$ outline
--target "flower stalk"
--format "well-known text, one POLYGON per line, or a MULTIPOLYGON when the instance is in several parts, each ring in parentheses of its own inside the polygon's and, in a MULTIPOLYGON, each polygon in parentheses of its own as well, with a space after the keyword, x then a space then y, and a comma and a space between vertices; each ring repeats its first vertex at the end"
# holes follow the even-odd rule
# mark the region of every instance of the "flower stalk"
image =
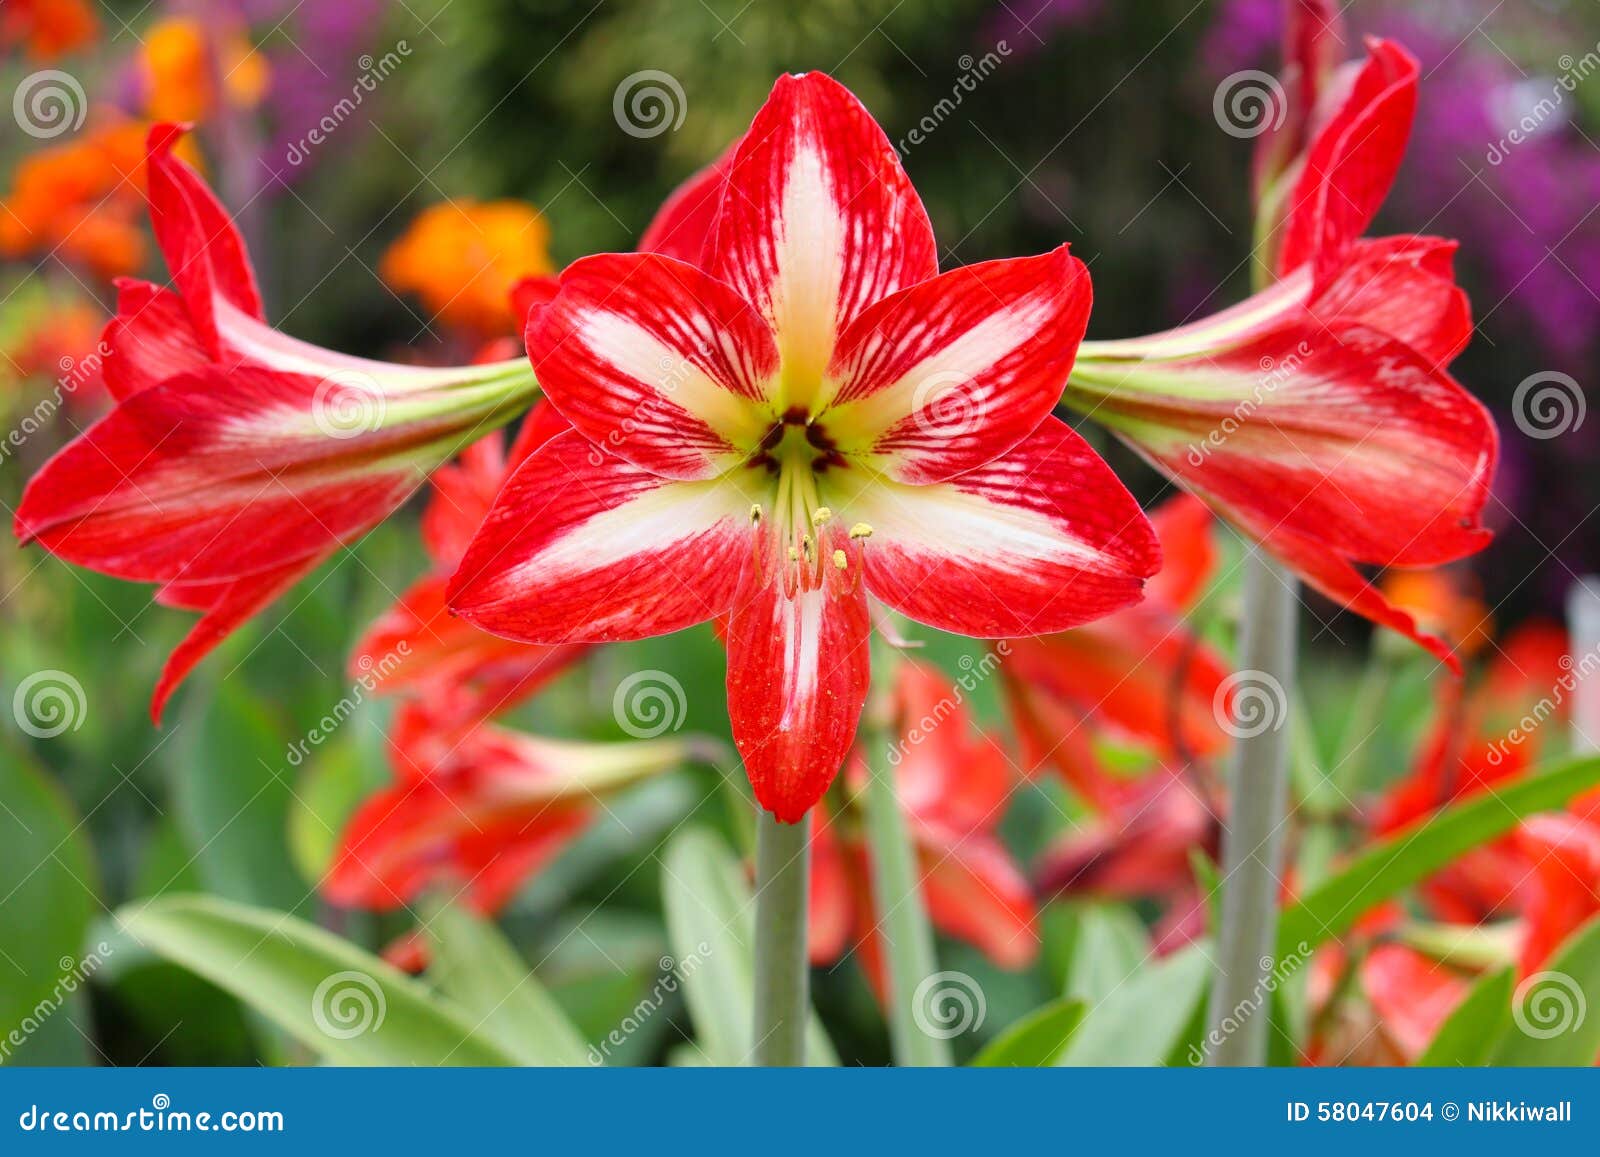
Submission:
POLYGON ((757 814, 755 987, 752 1059, 755 1065, 765 1067, 795 1067, 805 1065, 805 1033, 809 1007, 807 933, 811 821, 809 814, 793 825, 781 822, 762 808, 757 814))
POLYGON ((1268 978, 1273 969, 1283 831, 1288 799, 1290 729, 1287 688, 1293 685, 1296 647, 1297 583, 1258 546, 1248 550, 1244 580, 1244 609, 1238 666, 1254 682, 1274 692, 1267 706, 1274 716, 1238 739, 1229 766, 1229 803, 1222 844, 1223 894, 1215 974, 1209 1011, 1210 1027, 1219 1043, 1208 1055, 1208 1064, 1218 1067, 1260 1066, 1266 1062, 1270 1015, 1268 978))
POLYGON ((934 939, 923 896, 910 831, 896 788, 893 769, 888 757, 894 732, 891 695, 900 653, 893 647, 879 646, 872 665, 882 688, 868 720, 869 735, 865 746, 869 775, 864 801, 867 836, 884 954, 888 965, 887 1001, 892 1053, 897 1065, 919 1067, 949 1067, 953 1062, 947 1040, 928 1034, 917 1021, 916 998, 920 984, 936 970, 934 939))

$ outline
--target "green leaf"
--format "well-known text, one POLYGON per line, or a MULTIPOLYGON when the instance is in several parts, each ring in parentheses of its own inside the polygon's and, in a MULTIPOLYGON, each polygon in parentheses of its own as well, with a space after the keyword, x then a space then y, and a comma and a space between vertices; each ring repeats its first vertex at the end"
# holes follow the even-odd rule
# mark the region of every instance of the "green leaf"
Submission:
MULTIPOLYGON (((662 855, 664 903, 669 936, 676 958, 674 975, 680 977, 688 1009, 697 1031, 699 1046, 714 1066, 741 1066, 749 1062, 754 1011, 754 901, 740 866, 717 836, 701 829, 689 829, 676 836, 662 855)), ((813 1014, 806 1041, 806 1060, 811 1065, 834 1065, 838 1063, 830 1042, 813 1014)))
POLYGON ((1183 1037, 1203 997, 1212 971, 1203 943, 1197 943, 1141 969, 1089 1011, 1055 1064, 1063 1066, 1158 1066, 1165 1063, 1183 1037))
MULTIPOLYGON (((0 927, 4 927, 4 960, 0 962, 0 1032, 14 1030, 29 1037, 51 1019, 70 1015, 71 997, 99 967, 106 952, 84 943, 91 916, 99 904, 95 894, 96 875, 81 824, 64 797, 50 781, 13 754, 0 761, 0 927)), ((0 1062, 10 1057, 14 1043, 0 1052, 0 1062)))
POLYGON ((208 694, 192 694, 185 702, 170 760, 177 817, 207 891, 229 899, 281 909, 292 909, 304 902, 308 889, 291 862, 286 834, 291 792, 290 746, 261 705, 252 700, 240 684, 223 683, 208 694))
POLYGON ((480 1031, 523 1064, 534 1066, 571 1066, 591 1064, 586 1042, 549 993, 530 973, 520 956, 494 925, 452 904, 434 905, 425 926, 433 951, 428 978, 471 1016, 480 1031))
POLYGON ((1348 930, 1365 912, 1516 826, 1526 816, 1563 807, 1572 797, 1600 783, 1600 756, 1561 761, 1551 769, 1442 810, 1361 853, 1341 871, 1324 882, 1281 913, 1277 957, 1301 954, 1348 930))
POLYGON ((1425 1051, 1416 1060, 1416 1066, 1454 1066, 1469 1067, 1486 1065, 1492 1052, 1510 1024, 1510 1010, 1514 984, 1514 969, 1508 967, 1485 976, 1477 981, 1440 1027, 1425 1051))
POLYGON ((473 1028, 475 1018, 376 957, 327 932, 290 915, 205 896, 170 896, 121 910, 118 920, 129 934, 154 951, 204 977, 256 1010, 328 1062, 351 1065, 510 1065, 517 1059, 473 1028))
POLYGON ((1492 1057, 1493 1066, 1592 1066, 1600 1052, 1600 917, 1595 917, 1567 938, 1541 969, 1523 980, 1514 993, 1512 1018, 1516 1027, 1502 1038, 1492 1057))
POLYGON ((1097 1004, 1137 971, 1150 954, 1149 939, 1144 926, 1132 910, 1122 905, 1101 903, 1077 908, 1077 926, 1074 946, 1064 996, 1079 998, 1091 1005, 1097 1004))
POLYGON ((1085 1015, 1088 1007, 1083 1000, 1061 999, 1046 1004, 1006 1028, 968 1063, 974 1067, 1051 1067, 1068 1044, 1085 1015))

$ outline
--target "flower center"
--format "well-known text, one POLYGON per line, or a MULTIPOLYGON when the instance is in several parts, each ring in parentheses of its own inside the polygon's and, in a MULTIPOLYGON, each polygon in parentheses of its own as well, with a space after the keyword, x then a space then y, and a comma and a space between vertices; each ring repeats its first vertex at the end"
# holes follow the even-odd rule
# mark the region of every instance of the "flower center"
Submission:
POLYGON ((811 421, 804 411, 792 408, 773 426, 746 463, 769 476, 770 507, 759 502, 751 507, 758 572, 764 581, 781 581, 789 598, 834 583, 833 590, 848 593, 859 580, 862 547, 872 528, 860 523, 846 530, 826 499, 827 475, 846 469, 848 464, 820 423, 811 421))

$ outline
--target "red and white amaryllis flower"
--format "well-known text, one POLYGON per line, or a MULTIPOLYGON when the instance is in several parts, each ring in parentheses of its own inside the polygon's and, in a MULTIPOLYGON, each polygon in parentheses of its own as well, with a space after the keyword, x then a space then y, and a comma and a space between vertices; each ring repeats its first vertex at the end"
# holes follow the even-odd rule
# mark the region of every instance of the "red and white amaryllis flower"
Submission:
POLYGON ((117 407, 53 458, 29 484, 15 517, 15 533, 70 561, 119 578, 160 584, 157 601, 204 614, 167 663, 151 704, 155 718, 181 679, 225 637, 343 545, 381 522, 457 449, 524 409, 536 386, 523 361, 430 370, 351 358, 287 337, 268 326, 243 242, 220 204, 196 173, 172 154, 182 129, 164 124, 151 130, 147 170, 152 223, 176 288, 129 280, 119 282, 118 312, 105 330, 105 379, 117 407))
POLYGON ((798 821, 828 787, 849 747, 868 686, 869 595, 918 621, 967 635, 1001 637, 1061 630, 1135 602, 1159 551, 1137 504, 1083 440, 1049 414, 1068 375, 1091 305, 1087 270, 1065 251, 938 272, 930 223, 888 140, 853 95, 824 75, 782 77, 748 133, 700 185, 719 189, 717 213, 697 265, 657 252, 584 258, 565 271, 555 301, 531 314, 525 340, 541 386, 577 431, 554 438, 515 471, 468 552, 452 586, 451 607, 482 627, 509 637, 550 644, 642 638, 712 619, 725 620, 733 732, 761 804, 783 821, 798 821))
POLYGON ((1481 550, 1491 536, 1481 523, 1497 456, 1497 435, 1489 413, 1444 370, 1471 336, 1470 306, 1453 279, 1454 242, 1424 236, 1359 239, 1393 178, 1414 111, 1415 62, 1395 44, 1374 43, 1370 60, 1345 84, 1328 83, 1307 123, 1310 140, 1273 182, 1286 186, 1276 284, 1213 317, 1155 336, 1083 345, 1064 401, 1104 422, 1152 464, 1198 496, 1320 592, 1358 613, 1416 639, 1459 671, 1448 644, 1423 634, 1410 615, 1389 603, 1357 567, 1428 567, 1481 550))

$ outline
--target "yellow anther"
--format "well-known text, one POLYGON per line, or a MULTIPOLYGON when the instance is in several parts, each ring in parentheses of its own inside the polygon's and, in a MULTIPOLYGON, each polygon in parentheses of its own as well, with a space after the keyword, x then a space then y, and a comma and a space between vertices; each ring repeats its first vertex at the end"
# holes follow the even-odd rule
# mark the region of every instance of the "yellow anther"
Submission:
POLYGON ((752 505, 750 511, 750 518, 753 523, 760 523, 762 516, 762 506, 758 503, 752 505))
POLYGON ((820 526, 832 517, 832 512, 830 508, 823 506, 815 509, 811 517, 811 521, 814 526, 820 526))
POLYGON ((799 557, 799 553, 796 547, 790 546, 787 551, 788 559, 792 562, 797 561, 799 557))
POLYGON ((868 524, 861 522, 852 526, 849 532, 850 539, 864 539, 870 537, 873 532, 873 528, 868 524))
POLYGON ((808 561, 812 559, 814 554, 814 545, 812 540, 809 535, 802 537, 802 550, 805 557, 808 561))
POLYGON ((835 549, 832 554, 833 563, 836 568, 842 570, 847 568, 848 563, 845 551, 841 549, 835 549))

